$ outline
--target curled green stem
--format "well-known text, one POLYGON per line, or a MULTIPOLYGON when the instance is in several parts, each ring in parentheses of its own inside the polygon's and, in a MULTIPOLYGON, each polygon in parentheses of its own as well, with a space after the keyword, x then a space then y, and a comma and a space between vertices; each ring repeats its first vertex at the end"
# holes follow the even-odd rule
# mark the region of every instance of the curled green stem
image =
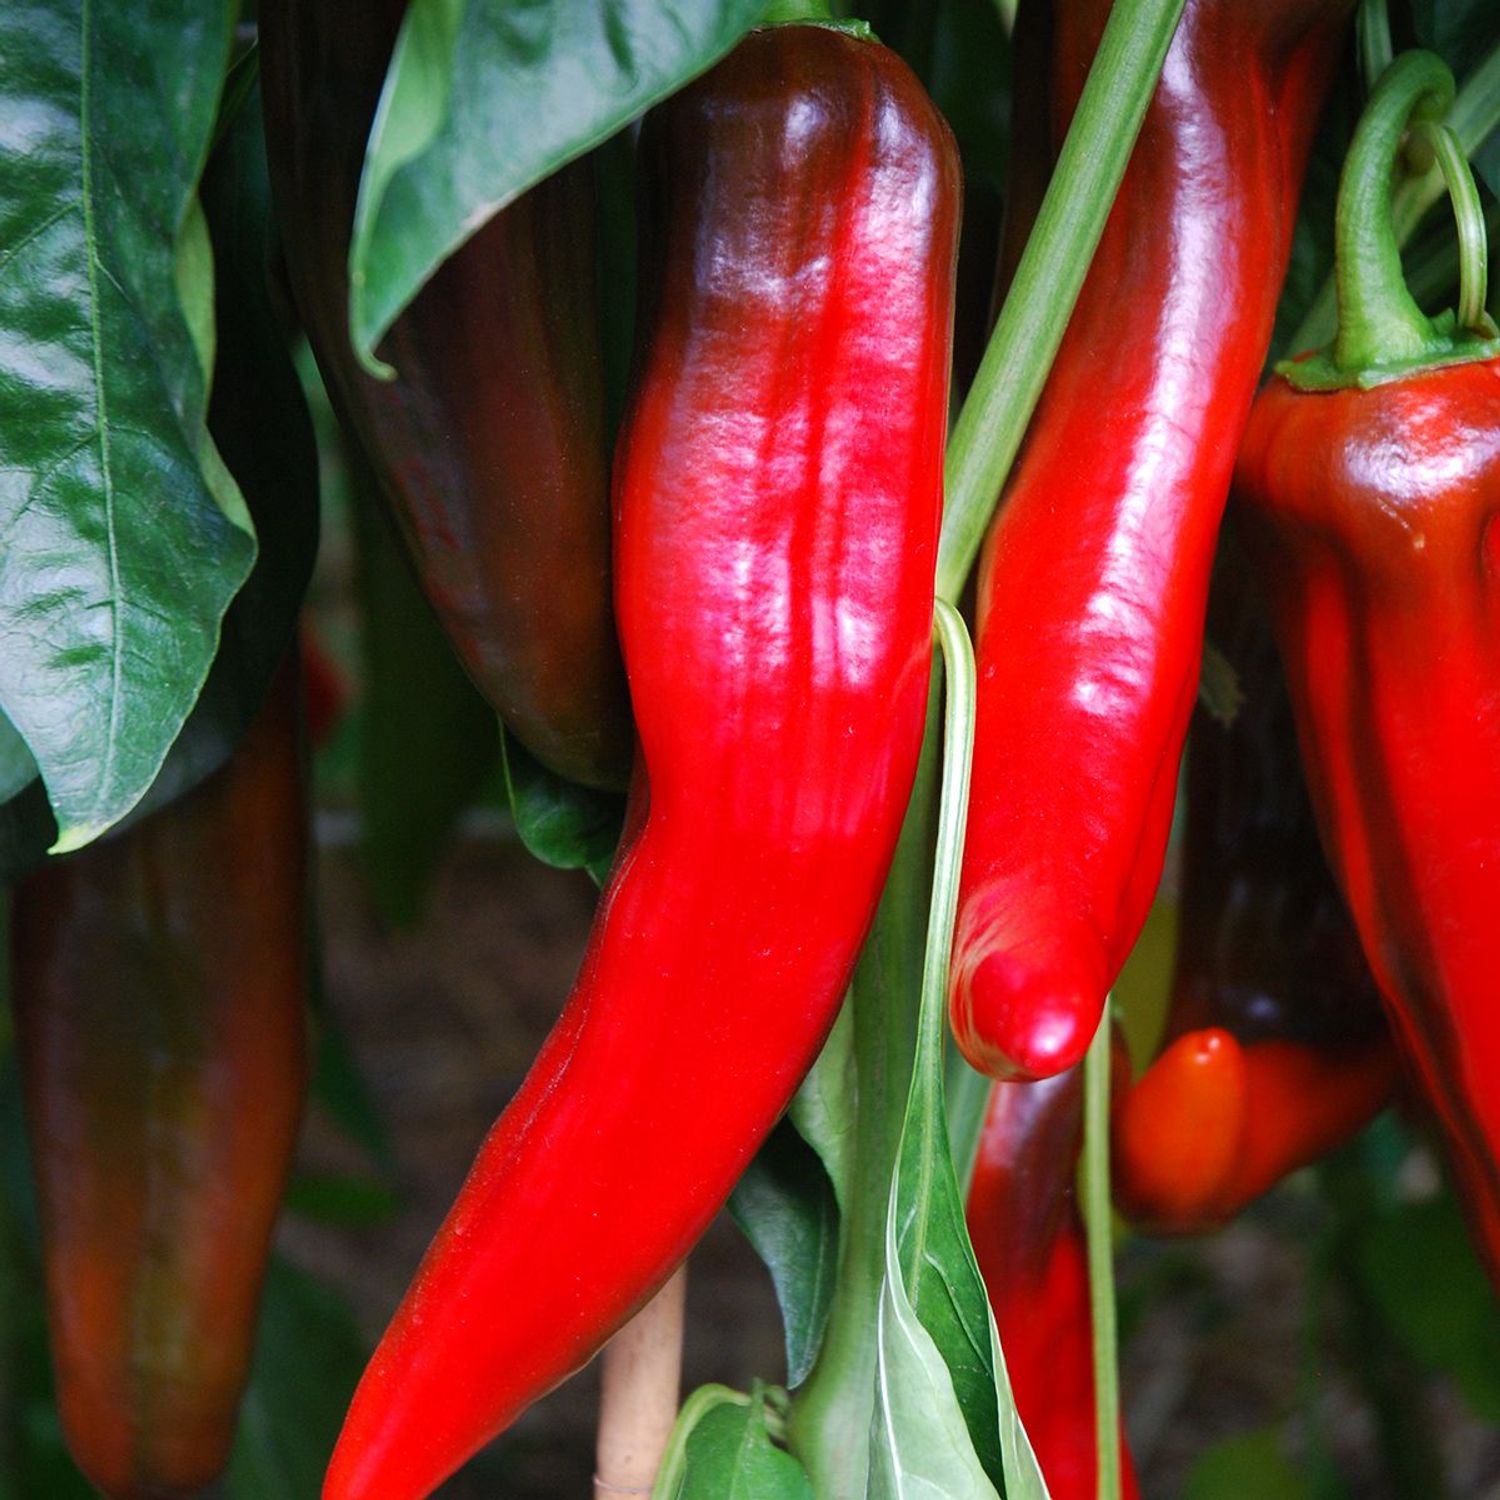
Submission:
POLYGON ((1447 126, 1428 122, 1419 129, 1424 142, 1431 150, 1440 168, 1452 202, 1459 242, 1459 299, 1457 309, 1457 327, 1483 334, 1493 333, 1485 312, 1487 297, 1487 228, 1483 208, 1474 178, 1454 131, 1447 126))
POLYGON ((1418 307, 1406 287, 1392 214, 1391 186, 1396 160, 1409 130, 1440 121, 1453 102, 1456 87, 1448 67, 1432 53, 1409 52, 1397 59, 1379 80, 1356 133, 1341 179, 1336 216, 1336 285, 1339 321, 1333 352, 1334 363, 1343 372, 1423 359, 1441 342, 1432 322, 1418 307))

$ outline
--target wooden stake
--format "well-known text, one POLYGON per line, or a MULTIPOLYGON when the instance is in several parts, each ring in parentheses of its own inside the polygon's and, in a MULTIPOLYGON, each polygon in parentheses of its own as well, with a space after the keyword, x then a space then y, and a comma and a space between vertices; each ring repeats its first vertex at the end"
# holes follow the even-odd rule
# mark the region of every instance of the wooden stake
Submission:
POLYGON ((594 1500, 615 1500, 621 1496, 649 1497, 677 1415, 680 1386, 686 1274, 685 1262, 651 1301, 615 1335, 602 1354, 602 1385, 597 1440, 594 1500))

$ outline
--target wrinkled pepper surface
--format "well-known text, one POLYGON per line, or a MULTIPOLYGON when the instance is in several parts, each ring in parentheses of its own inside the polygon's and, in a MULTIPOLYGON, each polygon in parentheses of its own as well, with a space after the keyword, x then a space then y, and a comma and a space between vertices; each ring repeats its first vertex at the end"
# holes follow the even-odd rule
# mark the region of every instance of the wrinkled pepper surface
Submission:
POLYGON ((49 1334, 64 1435, 79 1467, 112 1500, 152 1500, 197 1494, 226 1463, 252 1351, 259 1294, 305 1093, 308 940, 306 828, 295 667, 284 665, 246 739, 223 768, 182 798, 118 835, 48 864, 14 892, 10 937, 16 1034, 42 1231, 49 1334))
POLYGON ((1491 326, 1473 332, 1424 316, 1405 290, 1388 208, 1392 166, 1407 120, 1436 120, 1452 97, 1452 80, 1435 57, 1410 53, 1389 70, 1374 94, 1344 169, 1338 213, 1339 334, 1326 354, 1282 369, 1257 401, 1240 456, 1235 484, 1288 673, 1302 753, 1324 843, 1388 1008, 1394 1034, 1437 1122, 1477 1240, 1493 1279, 1500 1281, 1500 1014, 1495 1004, 1495 975, 1500 972, 1500 470, 1500 349, 1491 326))
POLYGON ((625 835, 565 1012, 514 1100, 496 1124, 359 1386, 329 1472, 326 1500, 416 1500, 595 1352, 668 1276, 712 1219, 810 1065, 834 1018, 890 863, 916 769, 927 695, 961 173, 952 136, 904 62, 879 45, 824 26, 790 26, 754 32, 720 65, 646 118, 642 139, 642 293, 633 386, 617 454, 615 560, 618 616, 641 744, 625 835))
POLYGON ((286 265, 297 307, 337 411, 369 456, 390 501, 419 578, 464 665, 511 730, 548 768, 591 786, 625 785, 632 752, 629 704, 610 608, 609 475, 595 281, 593 179, 586 161, 549 178, 493 218, 446 261, 392 328, 380 351, 397 373, 387 382, 360 369, 348 336, 348 252, 364 149, 406 0, 351 5, 335 0, 265 0, 259 18, 268 148, 286 265))
POLYGON ((1228 724, 1199 708, 1187 749, 1178 947, 1164 1048, 1134 1087, 1116 1093, 1113 1135, 1115 1200, 1136 1223, 1155 1232, 1199 1232, 1221 1225, 1286 1174, 1331 1151, 1358 1130, 1389 1100, 1399 1069, 1380 1001, 1346 908, 1324 859, 1298 759, 1292 711, 1264 604, 1250 586, 1242 550, 1228 537, 1221 547, 1210 599, 1207 634, 1234 669, 1240 700, 1228 724))
MULTIPOLYGON (((1107 992, 1140 931, 1160 877, 1184 737, 1194 699, 1209 572, 1237 445, 1267 350, 1309 146, 1349 8, 1344 0, 1188 0, 1122 185, 981 560, 978 601, 978 715, 971 801, 952 978, 951 1017, 957 1042, 973 1066, 998 1077, 1041 1078, 1078 1062, 1097 1028, 1107 992)), ((1056 0, 1052 16, 1053 141, 1061 141, 1108 12, 1107 0, 1056 0)))
MULTIPOLYGON (((1082 1076, 1077 1068, 1038 1083, 999 1083, 992 1087, 970 1184, 966 1213, 971 1242, 990 1297, 1016 1405, 1053 1500, 1096 1500, 1098 1464, 1093 1349, 1086 1237, 1076 1198, 1075 1177, 1082 1141, 1082 1076)), ((1134 1500, 1140 1491, 1122 1432, 1120 1491, 1124 1500, 1134 1500)))

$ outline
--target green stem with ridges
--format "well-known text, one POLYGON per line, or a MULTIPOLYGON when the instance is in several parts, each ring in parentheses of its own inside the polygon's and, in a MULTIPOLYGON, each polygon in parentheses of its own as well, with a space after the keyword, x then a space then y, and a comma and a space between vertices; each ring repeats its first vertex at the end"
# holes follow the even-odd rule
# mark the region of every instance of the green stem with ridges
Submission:
POLYGON ((1451 71, 1433 54, 1413 51, 1396 60, 1379 81, 1359 125, 1342 174, 1337 204, 1335 281, 1339 323, 1333 346, 1333 363, 1342 371, 1350 372, 1393 363, 1418 360, 1435 351, 1441 336, 1407 291, 1392 216, 1391 181, 1396 159, 1409 130, 1442 119, 1453 101, 1455 92, 1451 71))
POLYGON ((938 596, 952 601, 958 598, 1067 326, 1159 76, 1185 0, 1116 0, 1035 224, 977 374, 953 430, 947 451, 945 512, 937 578, 938 596))

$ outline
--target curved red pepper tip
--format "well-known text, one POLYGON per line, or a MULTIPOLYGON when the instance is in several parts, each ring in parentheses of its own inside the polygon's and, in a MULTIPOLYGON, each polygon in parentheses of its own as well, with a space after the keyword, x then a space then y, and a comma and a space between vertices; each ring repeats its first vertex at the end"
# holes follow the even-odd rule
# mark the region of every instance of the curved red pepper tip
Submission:
POLYGON ((956 974, 953 997, 953 1029, 959 1048, 970 1065, 996 1079, 1011 1081, 1037 1081, 1056 1076, 1083 1060, 1103 1010, 1104 990, 1096 973, 1072 954, 1046 954, 1039 962, 1018 949, 988 952, 969 971, 956 974))

